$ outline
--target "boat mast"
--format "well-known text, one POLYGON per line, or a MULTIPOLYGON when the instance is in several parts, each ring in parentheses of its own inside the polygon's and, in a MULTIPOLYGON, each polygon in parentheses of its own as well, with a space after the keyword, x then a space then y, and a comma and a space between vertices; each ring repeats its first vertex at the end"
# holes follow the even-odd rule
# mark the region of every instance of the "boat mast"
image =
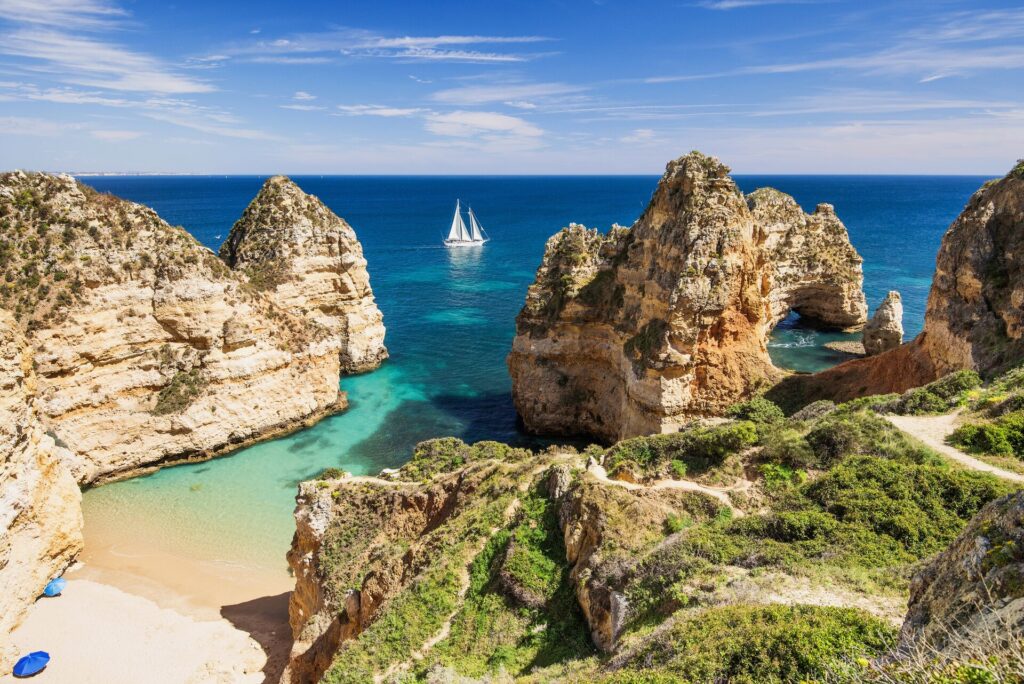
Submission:
POLYGON ((467 241, 468 239, 466 228, 461 215, 460 203, 458 199, 450 230, 446 241, 467 241))

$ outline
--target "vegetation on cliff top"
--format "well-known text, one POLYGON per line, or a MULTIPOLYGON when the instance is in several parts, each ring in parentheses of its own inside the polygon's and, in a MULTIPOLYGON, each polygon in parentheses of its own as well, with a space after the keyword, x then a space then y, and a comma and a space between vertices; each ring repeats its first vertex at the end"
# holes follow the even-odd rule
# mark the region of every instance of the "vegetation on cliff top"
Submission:
MULTIPOLYGON (((415 579, 395 595, 365 632, 342 646, 325 681, 343 682, 391 669, 401 681, 456 681, 458 677, 502 676, 526 682, 582 680, 625 682, 686 681, 794 681, 818 679, 889 648, 894 634, 888 623, 859 609, 753 604, 749 597, 786 585, 777 578, 802 583, 811 604, 816 591, 902 606, 912 567, 950 542, 982 505, 1011 490, 1011 485, 984 474, 954 468, 874 414, 872 401, 820 405, 788 420, 768 401, 758 400, 733 408, 738 420, 713 427, 695 426, 679 433, 626 440, 608 449, 587 449, 615 477, 642 482, 631 489, 600 481, 580 470, 583 461, 570 448, 538 454, 489 442, 470 446, 452 438, 422 443, 399 476, 431 488, 458 486, 462 492, 444 519, 420 533, 395 538, 387 529, 390 521, 335 518, 333 533, 349 551, 333 570, 358 587, 367 559, 379 571, 383 557, 413 559, 415 579), (588 622, 578 610, 584 595, 594 611, 603 597, 622 596, 614 650, 597 656, 589 639, 599 611, 588 622), (641 484, 662 478, 695 480, 730 492, 732 509, 704 493, 641 484), (543 487, 547 472, 556 465, 571 474, 564 494, 543 487), (584 529, 593 546, 576 558, 562 541, 584 529), (408 657, 436 634, 444 636, 416 661, 408 657), (745 479, 749 484, 741 490, 729 486, 745 479)), ((927 390, 947 402, 978 392, 972 379, 959 376, 927 390)))

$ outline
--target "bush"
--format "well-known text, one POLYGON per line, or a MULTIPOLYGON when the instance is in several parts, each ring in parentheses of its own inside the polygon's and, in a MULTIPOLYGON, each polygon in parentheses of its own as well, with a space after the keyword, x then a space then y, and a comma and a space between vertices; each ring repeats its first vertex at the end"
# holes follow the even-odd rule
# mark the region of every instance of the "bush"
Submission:
POLYGON ((833 401, 829 400, 818 400, 804 407, 792 415, 791 419, 798 421, 813 421, 821 418, 835 411, 837 407, 833 401))
POLYGON ((422 481, 428 480, 441 473, 451 472, 473 461, 490 459, 502 461, 520 460, 532 456, 528 450, 512 447, 506 444, 492 441, 482 441, 469 446, 456 437, 444 437, 418 443, 414 449, 412 459, 401 468, 403 479, 422 481))
POLYGON ((949 437, 949 442, 971 452, 995 455, 1015 455, 1024 459, 1024 411, 1015 411, 1005 414, 992 423, 968 423, 957 428, 949 437))
POLYGON ((918 388, 909 391, 903 395, 897 407, 896 412, 903 415, 923 415, 944 413, 950 408, 948 401, 924 388, 918 388))
POLYGON ((756 443, 757 433, 754 423, 743 421, 711 427, 694 427, 678 433, 634 438, 620 442, 606 452, 605 465, 612 474, 621 467, 633 464, 642 470, 650 472, 677 460, 685 466, 688 473, 702 473, 722 463, 726 457, 756 443))
POLYGON ((948 411, 963 399, 966 392, 978 388, 981 384, 980 376, 974 371, 968 370, 963 370, 952 373, 924 386, 907 391, 892 408, 894 412, 904 415, 922 415, 944 413, 948 411))
MULTIPOLYGON (((668 629, 657 632, 629 656, 622 673, 652 671, 674 675, 675 679, 662 681, 754 683, 769 682, 797 682, 822 679, 834 662, 862 657, 872 657, 883 650, 892 640, 893 629, 880 620, 855 609, 805 606, 728 606, 697 611, 678 620, 668 629)), ((615 680, 631 682, 616 673, 615 680)))
POLYGON ((759 424, 768 424, 780 422, 785 419, 784 413, 776 404, 762 397, 757 397, 748 401, 732 405, 727 410, 727 415, 738 420, 747 420, 759 424))
POLYGON ((768 432, 761 437, 762 457, 770 463, 780 464, 800 468, 812 467, 816 462, 815 453, 799 431, 792 428, 780 428, 768 432))
POLYGON ((898 460, 919 463, 931 461, 940 462, 931 451, 912 442, 900 431, 883 418, 866 411, 849 412, 841 410, 821 419, 805 437, 815 455, 816 464, 820 467, 826 467, 849 455, 868 454, 898 460))
POLYGON ((169 383, 160 390, 155 407, 150 411, 155 415, 165 415, 179 413, 185 410, 202 392, 205 386, 205 382, 197 368, 187 372, 181 370, 175 374, 169 383))

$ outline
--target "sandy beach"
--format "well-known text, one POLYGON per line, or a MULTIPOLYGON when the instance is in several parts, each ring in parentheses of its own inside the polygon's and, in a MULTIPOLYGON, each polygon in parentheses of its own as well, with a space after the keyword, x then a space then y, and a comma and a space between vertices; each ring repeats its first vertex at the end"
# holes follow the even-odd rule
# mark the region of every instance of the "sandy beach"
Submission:
MULTIPOLYGON (((36 601, 24 623, 11 635, 9 649, 19 655, 40 649, 49 652, 52 659, 46 670, 32 681, 83 684, 197 684, 207 682, 249 684, 277 682, 285 664, 291 643, 286 604, 293 582, 285 571, 274 573, 227 563, 175 556, 159 548, 122 548, 113 534, 90 535, 87 524, 86 549, 80 562, 65 574, 68 584, 61 597, 36 601)), ((8 673, 0 678, 2 683, 19 681, 8 673)))

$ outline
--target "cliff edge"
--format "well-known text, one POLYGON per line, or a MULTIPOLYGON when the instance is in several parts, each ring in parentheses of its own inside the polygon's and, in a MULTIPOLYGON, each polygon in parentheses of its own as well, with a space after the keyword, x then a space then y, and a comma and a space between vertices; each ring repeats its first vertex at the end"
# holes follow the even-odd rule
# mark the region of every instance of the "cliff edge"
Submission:
POLYGON ((860 257, 850 243, 846 229, 830 205, 820 204, 811 215, 803 212, 792 197, 767 187, 744 197, 719 160, 695 151, 670 163, 643 215, 628 229, 616 226, 604 235, 574 224, 548 239, 540 268, 517 320, 517 332, 508 360, 515 404, 528 431, 552 434, 584 434, 611 441, 633 435, 674 431, 692 417, 720 414, 730 405, 778 381, 781 375, 768 358, 767 341, 772 328, 792 310, 826 325, 846 329, 860 327, 867 319, 860 257))
POLYGON ((235 225, 220 250, 220 255, 229 266, 247 274, 250 284, 265 292, 283 309, 311 319, 339 337, 342 372, 349 373, 373 370, 387 358, 383 317, 375 303, 361 246, 352 228, 314 196, 305 193, 293 182, 282 175, 269 178, 235 225))

